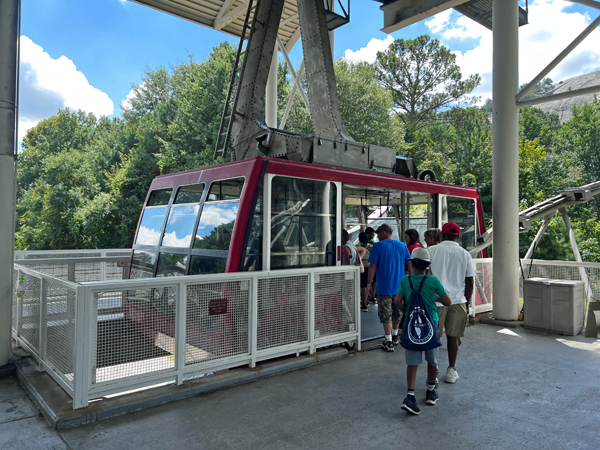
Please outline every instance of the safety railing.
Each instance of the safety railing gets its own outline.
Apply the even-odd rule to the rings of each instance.
[[[98,249],[76,250],[37,250],[15,251],[14,256],[15,259],[20,261],[30,259],[54,259],[77,258],[99,258],[122,257],[130,257],[132,251],[129,247],[124,249]]]
[[[594,263],[566,261],[532,260],[521,260],[520,297],[523,298],[523,291],[522,280],[536,277],[540,277],[560,280],[579,281],[584,281],[586,285],[586,301],[600,301],[600,263]],[[472,298],[470,311],[472,316],[492,310],[492,298],[493,276],[492,272],[493,258],[474,259],[476,269],[475,292]]]
[[[181,383],[186,379],[224,369],[245,365],[252,367],[259,361],[302,352],[314,353],[320,347],[355,341],[360,350],[359,271],[355,266],[264,272],[250,272],[163,278],[85,282],[68,281],[21,265],[15,265],[15,296],[13,320],[13,336],[72,397],[74,409],[84,407],[92,399],[167,382]]]

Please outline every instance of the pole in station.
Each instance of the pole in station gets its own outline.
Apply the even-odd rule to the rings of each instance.
[[[11,331],[11,306],[13,299],[14,224],[15,166],[15,148],[17,65],[17,53],[20,4],[20,0],[1,0],[0,5],[0,67],[0,220],[0,367],[9,363]]]
[[[517,320],[519,305],[519,236],[518,213],[519,209],[518,110],[516,99],[518,91],[518,58],[519,50],[518,33],[519,15],[518,0],[493,0],[493,7],[493,131],[493,184],[492,188],[493,202],[493,277],[495,282],[493,286],[493,317],[500,320]]]

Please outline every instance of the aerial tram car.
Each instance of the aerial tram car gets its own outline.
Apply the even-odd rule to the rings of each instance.
[[[415,228],[422,234],[427,228],[440,228],[445,222],[456,222],[462,229],[460,244],[468,250],[476,246],[484,228],[480,199],[476,189],[439,183],[431,172],[429,181],[418,175],[413,159],[397,156],[395,149],[356,142],[346,129],[341,116],[334,75],[327,16],[322,0],[298,0],[298,13],[306,68],[305,72],[309,110],[315,134],[303,135],[267,125],[264,112],[266,84],[277,41],[284,0],[258,1],[250,19],[250,7],[245,20],[250,32],[243,51],[244,31],[241,38],[214,156],[230,156],[231,162],[157,177],[152,181],[140,218],[133,246],[129,278],[162,277],[257,271],[337,266],[342,264],[342,230],[346,229],[355,242],[360,230],[386,222],[395,230],[393,238],[401,240],[406,229]],[[158,318],[174,314],[167,306],[168,294],[159,293],[151,303],[128,298],[125,317],[145,328]],[[229,329],[227,316],[202,319],[197,325],[198,335]],[[221,135],[226,137],[220,149]],[[168,327],[160,332],[170,334]]]

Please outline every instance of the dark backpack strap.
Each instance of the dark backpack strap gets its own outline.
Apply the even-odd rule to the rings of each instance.
[[[412,292],[415,292],[411,279],[410,275],[409,274],[408,279],[411,289]]]
[[[429,276],[425,275],[424,276],[419,286],[419,288],[417,292],[420,293],[421,290],[427,277]],[[412,284],[411,287],[412,289]]]

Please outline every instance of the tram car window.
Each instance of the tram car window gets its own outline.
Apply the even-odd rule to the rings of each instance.
[[[276,176],[272,179],[271,196],[271,269],[284,269],[304,267],[317,267],[335,264],[335,258],[337,195],[337,189],[335,183],[325,181]]]
[[[454,197],[447,196],[443,198],[442,207],[442,223],[452,222],[456,223],[461,229],[461,233],[459,239],[459,244],[468,251],[476,246],[477,228],[476,203],[474,199]]]

